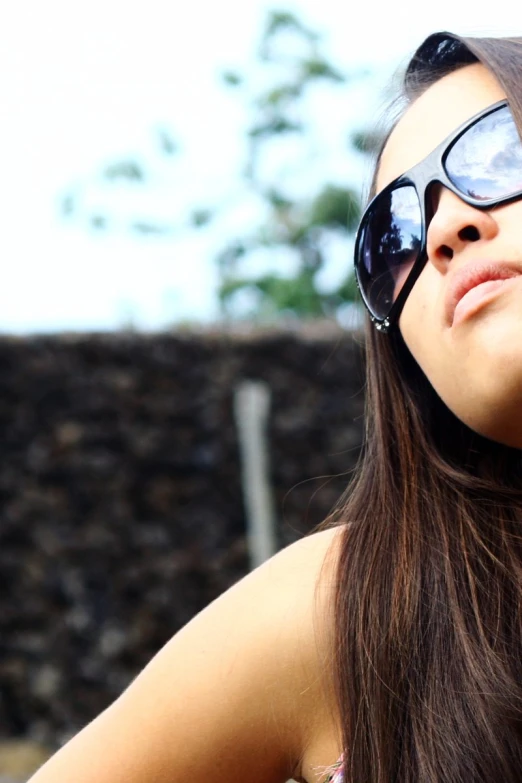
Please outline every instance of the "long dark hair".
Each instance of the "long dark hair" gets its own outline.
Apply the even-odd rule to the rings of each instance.
[[[446,408],[412,357],[398,331],[384,336],[367,324],[367,396],[365,441],[357,473],[335,518],[344,524],[338,564],[336,602],[335,687],[340,711],[346,783],[514,783],[522,780],[522,452],[493,442],[471,431]],[[463,38],[442,33],[430,36],[413,56],[404,80],[404,97],[409,101],[448,72],[472,62],[483,62],[504,88],[519,128],[522,129],[522,39]]]

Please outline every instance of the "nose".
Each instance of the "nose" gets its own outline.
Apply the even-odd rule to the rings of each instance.
[[[479,209],[467,204],[456,195],[442,185],[431,193],[432,199],[433,216],[429,224],[427,234],[427,250],[428,260],[436,266],[440,271],[444,272],[450,260],[464,250],[470,243],[492,239],[498,234],[498,225],[491,212]]]

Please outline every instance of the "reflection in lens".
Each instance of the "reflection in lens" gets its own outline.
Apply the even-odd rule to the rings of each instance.
[[[508,196],[522,190],[522,145],[510,109],[506,106],[486,116],[473,125],[458,139],[450,150],[445,160],[445,170],[450,180],[462,194],[484,201]]]
[[[374,315],[383,319],[389,314],[391,307],[402,287],[417,257],[421,242],[421,215],[419,201],[415,189],[409,184],[394,190],[386,192],[374,202],[365,227],[361,243],[359,266],[359,277],[362,289]]]

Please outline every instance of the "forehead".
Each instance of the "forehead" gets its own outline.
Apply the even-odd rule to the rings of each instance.
[[[431,86],[409,107],[392,132],[382,153],[377,179],[377,191],[423,159],[437,146],[458,127],[468,119],[488,106],[506,97],[504,92],[495,78],[483,65],[476,63],[463,67],[445,76]]]

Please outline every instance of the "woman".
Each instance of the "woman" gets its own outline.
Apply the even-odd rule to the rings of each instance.
[[[291,777],[309,783],[331,779],[354,783],[451,783],[522,780],[522,498],[520,453],[522,438],[522,147],[516,128],[522,128],[522,39],[459,39],[446,33],[429,37],[412,59],[405,78],[406,108],[385,142],[373,183],[376,196],[365,213],[356,243],[356,271],[370,319],[368,337],[367,437],[357,476],[332,526],[284,550],[209,606],[168,643],[116,702],[72,740],[32,778],[32,783],[170,783],[187,779],[194,783],[279,783]]]

